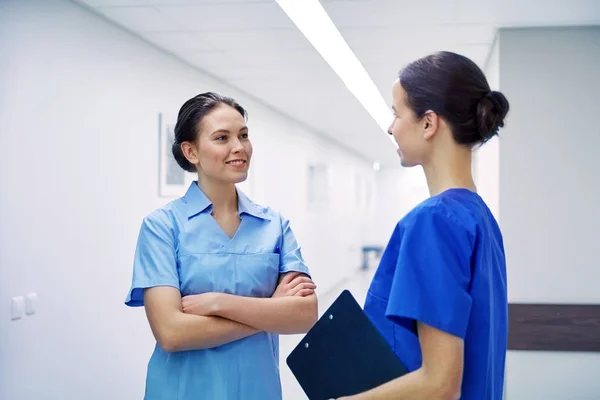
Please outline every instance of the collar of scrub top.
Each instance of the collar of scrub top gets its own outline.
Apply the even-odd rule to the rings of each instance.
[[[191,218],[196,215],[203,212],[212,207],[212,204],[205,194],[199,187],[196,180],[190,184],[190,185],[184,197],[184,200],[187,205],[187,217]],[[261,219],[270,220],[265,208],[259,206],[253,202],[238,188],[236,188],[238,196],[238,212],[240,217],[244,214],[248,214]]]

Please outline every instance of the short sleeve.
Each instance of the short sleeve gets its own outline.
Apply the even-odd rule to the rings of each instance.
[[[466,228],[451,216],[440,210],[432,209],[422,209],[406,228],[401,241],[397,263],[393,278],[386,316],[395,322],[412,330],[416,320],[453,335],[464,339],[470,315],[472,300],[469,292],[470,274],[470,263],[473,246],[471,236]]]
[[[177,261],[174,242],[174,235],[171,223],[166,215],[154,213],[144,219],[139,234],[134,259],[132,285],[125,303],[129,306],[143,306],[143,289],[158,286],[171,286],[179,289],[179,279],[177,269]]]
[[[282,216],[281,219],[281,229],[282,233],[280,253],[280,259],[279,272],[280,274],[290,272],[300,272],[310,276],[309,270],[305,263],[301,253],[301,249],[290,226],[290,222]]]

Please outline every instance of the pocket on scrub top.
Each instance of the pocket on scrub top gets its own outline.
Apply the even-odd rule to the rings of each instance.
[[[197,253],[185,255],[180,258],[180,275],[182,295],[197,294],[209,292],[218,292],[253,297],[270,297],[275,289],[279,273],[279,254],[273,253]]]

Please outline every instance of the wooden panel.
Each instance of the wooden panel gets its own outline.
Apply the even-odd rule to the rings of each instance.
[[[509,329],[508,350],[564,351],[575,351],[600,352],[600,305],[535,304],[509,304]]]

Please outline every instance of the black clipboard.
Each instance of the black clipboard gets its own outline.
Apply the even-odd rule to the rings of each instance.
[[[378,386],[403,375],[408,371],[370,320],[348,290],[344,290],[290,354],[287,358],[287,364],[310,400],[324,400],[357,394]]]

